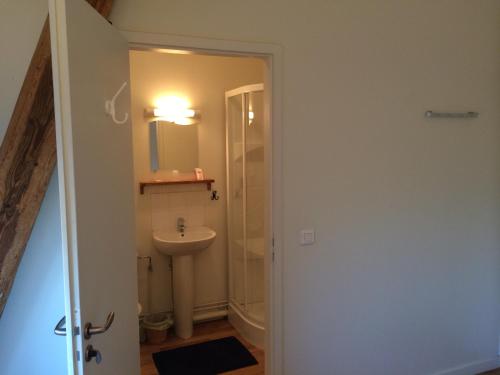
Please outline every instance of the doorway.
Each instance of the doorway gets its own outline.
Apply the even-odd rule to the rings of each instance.
[[[152,53],[156,54],[160,53],[175,56],[187,56],[202,58],[206,59],[211,57],[214,58],[259,60],[263,66],[263,75],[261,80],[255,79],[246,83],[255,83],[262,88],[252,95],[256,96],[253,100],[257,108],[257,95],[260,96],[262,115],[262,145],[266,152],[262,156],[262,174],[265,179],[264,185],[262,188],[265,193],[266,206],[262,208],[262,232],[261,241],[263,250],[260,276],[260,280],[253,279],[258,283],[260,282],[262,290],[261,295],[261,301],[252,301],[258,303],[253,303],[249,302],[248,298],[256,288],[250,288],[247,284],[246,293],[246,306],[255,307],[248,316],[255,318],[254,313],[260,312],[258,323],[263,327],[265,321],[265,326],[269,329],[266,334],[262,333],[259,344],[264,349],[266,349],[266,374],[279,374],[281,360],[279,356],[281,347],[280,341],[278,338],[280,334],[281,312],[280,293],[275,292],[277,288],[281,283],[279,273],[282,269],[277,264],[278,257],[275,252],[280,235],[277,230],[277,226],[272,224],[279,221],[276,209],[280,207],[278,198],[273,200],[273,188],[275,192],[279,184],[279,176],[273,175],[273,165],[279,164],[280,160],[278,155],[275,154],[276,150],[274,143],[279,144],[278,140],[273,141],[272,135],[280,136],[279,129],[272,129],[272,118],[273,114],[272,107],[272,71],[271,56],[263,54],[244,54],[240,52],[229,52],[226,50],[208,51],[197,48],[188,47],[193,44],[193,40],[181,49],[177,44],[174,49],[170,44],[167,49],[164,43],[163,48],[153,47],[150,44],[144,45],[144,39],[142,43],[132,42],[131,54]],[[215,322],[205,322],[195,327],[195,337],[197,329],[202,332],[213,331],[213,327],[219,326],[223,330],[229,331],[234,329],[233,325],[237,324],[226,326],[221,322],[216,320]],[[221,183],[225,185],[225,181],[216,181],[213,186],[218,190],[215,194],[214,199],[222,199],[227,201],[229,214],[230,195],[229,174],[229,160],[225,160],[228,171],[227,176],[228,180],[227,190],[224,197],[217,196],[217,192],[220,192]],[[243,97],[241,114],[246,114],[242,118],[248,127],[253,120],[249,118],[251,112],[255,117],[255,111],[250,111],[247,107],[250,102],[249,97],[244,105],[245,100]],[[236,295],[235,286],[239,283],[229,276],[228,285],[228,300],[236,301]],[[246,274],[240,281],[248,283],[250,270],[251,268],[248,264],[248,257],[242,255],[241,259],[246,262],[243,268]],[[228,262],[232,262],[227,265],[229,270],[234,269],[234,251],[231,259],[231,251],[229,247],[225,250],[230,253]],[[139,270],[141,266],[144,267],[150,261],[145,254],[140,254],[140,259],[144,262],[138,264]],[[215,302],[212,308],[212,313],[220,312],[222,306]],[[194,105],[194,110],[199,111],[198,115],[202,122],[206,115]],[[174,171],[175,175],[170,174],[167,178],[179,178],[179,172],[182,176],[182,171]],[[230,141],[228,132],[227,138],[223,141],[227,142],[225,152],[229,152]],[[239,326],[238,334],[243,334],[245,338],[248,338],[247,332]],[[229,304],[224,307],[234,313],[244,311],[242,310],[238,311],[233,307],[231,310]],[[143,348],[142,352],[150,356],[151,348]],[[132,75],[132,96],[134,99],[134,80]],[[143,302],[143,309],[151,302]],[[228,87],[228,89],[239,89],[233,85]],[[137,35],[128,35],[129,39],[137,37]],[[175,346],[174,341],[169,342],[170,347]],[[228,223],[227,231],[230,231],[231,223]],[[247,255],[251,253],[245,249],[243,253]],[[241,314],[233,314],[236,316],[241,319]],[[151,306],[148,305],[147,309],[152,312]],[[228,242],[231,241],[230,234],[227,238]],[[139,283],[139,292],[141,295],[141,286]],[[217,337],[217,329],[213,332]],[[153,267],[157,267],[154,261]],[[173,216],[180,216],[177,213]],[[205,178],[210,177],[205,174]],[[178,342],[179,346],[183,342]],[[260,352],[256,354],[260,357]],[[255,309],[260,308],[259,312]],[[134,63],[132,59],[132,68]],[[135,130],[136,124],[133,124]],[[150,290],[149,293],[155,293]],[[274,242],[275,248],[272,247]],[[266,86],[266,90],[262,89]],[[227,90],[230,94],[231,90]],[[253,153],[250,157],[255,153],[255,149]]]

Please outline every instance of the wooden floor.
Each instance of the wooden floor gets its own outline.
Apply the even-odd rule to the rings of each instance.
[[[484,372],[478,375],[500,375],[500,368],[496,369],[490,371]]]
[[[220,320],[211,322],[199,324],[194,327],[194,334],[192,338],[186,340],[180,339],[171,334],[165,343],[156,345],[141,344],[141,375],[158,375],[157,371],[152,358],[152,354],[160,351],[208,341],[230,336],[234,336],[238,338],[259,362],[257,365],[248,367],[225,373],[233,375],[264,375],[265,371],[265,358],[264,351],[256,347],[244,340],[234,328],[230,324],[227,320]],[[500,375],[500,368],[479,374],[480,375]]]
[[[265,371],[265,358],[264,351],[252,345],[243,339],[239,334],[230,324],[227,320],[219,320],[195,325],[193,337],[186,340],[178,338],[171,334],[165,343],[156,345],[141,344],[141,375],[158,375],[157,371],[152,358],[152,354],[159,351],[171,349],[193,344],[200,343],[225,337],[234,336],[239,339],[258,361],[257,365],[246,367],[238,370],[227,372],[224,374],[239,375],[263,375]]]

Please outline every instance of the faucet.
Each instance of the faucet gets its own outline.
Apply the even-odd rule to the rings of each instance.
[[[183,235],[184,235],[185,227],[185,221],[183,217],[179,217],[177,220],[177,231]]]

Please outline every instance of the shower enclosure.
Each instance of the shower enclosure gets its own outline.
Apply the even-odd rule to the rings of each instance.
[[[229,259],[229,320],[243,336],[255,345],[262,347],[264,343],[265,329],[265,277],[264,270],[265,238],[265,215],[266,189],[264,155],[264,84],[254,84],[226,92],[226,134],[228,237]]]

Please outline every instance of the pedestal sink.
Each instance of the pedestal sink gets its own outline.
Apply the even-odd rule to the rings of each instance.
[[[153,232],[153,241],[156,248],[159,252],[173,257],[173,287],[175,332],[177,336],[183,338],[188,338],[192,336],[193,328],[194,286],[193,261],[193,256],[197,253],[209,247],[213,242],[216,236],[216,232],[210,228],[204,227],[188,227],[183,232],[177,231],[157,231]]]

